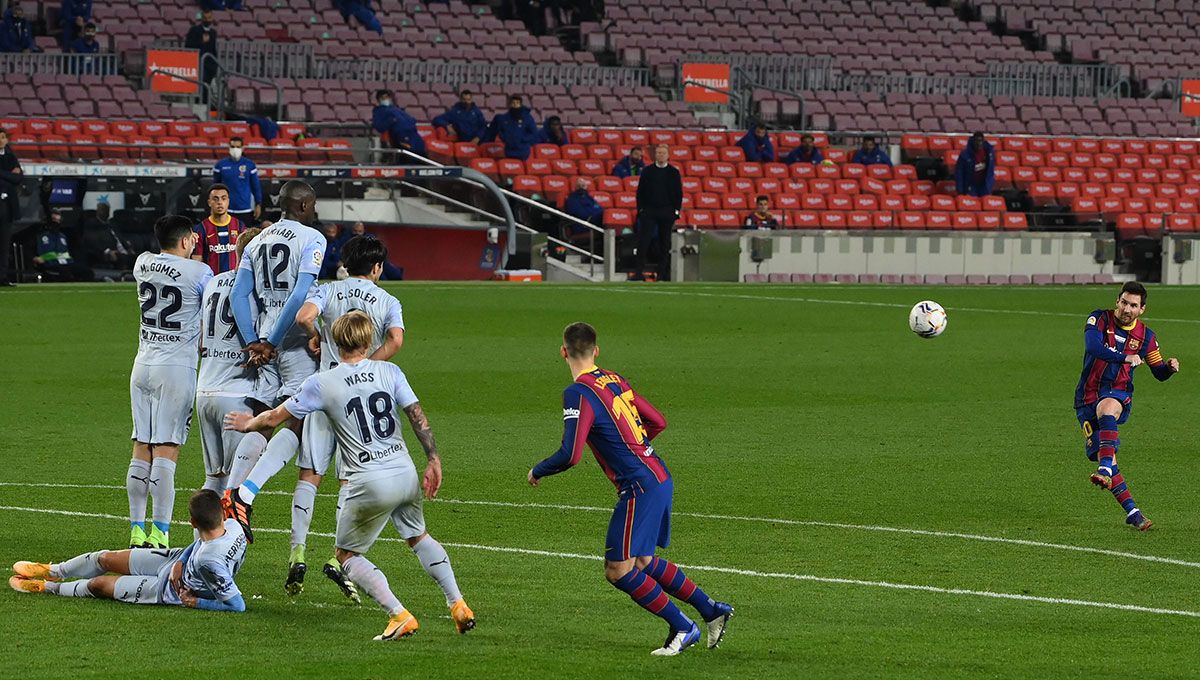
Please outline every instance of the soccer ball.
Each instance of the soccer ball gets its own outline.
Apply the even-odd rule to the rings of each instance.
[[[935,302],[926,300],[917,303],[910,312],[909,318],[911,331],[923,338],[932,338],[941,334],[946,328],[948,321],[948,317],[942,306]]]

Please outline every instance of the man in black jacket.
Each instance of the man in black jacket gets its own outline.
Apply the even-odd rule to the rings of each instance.
[[[642,171],[637,190],[637,223],[638,243],[636,265],[633,280],[644,280],[644,275],[647,255],[653,246],[657,252],[658,270],[658,280],[665,281],[670,279],[670,241],[672,229],[681,209],[683,192],[680,171],[668,163],[669,149],[665,143],[655,147],[655,163]]]
[[[12,246],[11,241],[13,223],[19,215],[19,191],[24,177],[20,164],[13,151],[8,145],[8,134],[4,129],[0,129],[0,287],[10,287],[14,285],[9,278],[9,257]]]
[[[201,23],[193,25],[189,30],[185,39],[185,48],[199,50],[201,80],[204,85],[204,93],[206,97],[212,80],[215,76],[215,66],[212,60],[206,60],[204,55],[210,55],[215,59],[217,55],[217,32],[213,20],[213,13],[211,9],[203,9]]]

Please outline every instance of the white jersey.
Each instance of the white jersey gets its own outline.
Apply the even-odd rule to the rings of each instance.
[[[404,329],[402,306],[396,298],[369,280],[353,277],[341,281],[333,282],[314,288],[307,301],[315,305],[320,310],[322,343],[320,370],[335,367],[339,362],[339,355],[331,334],[333,322],[351,311],[363,311],[372,321],[375,329],[374,338],[368,352],[369,357],[385,342],[387,331],[392,328]]]
[[[225,532],[221,537],[208,541],[201,540],[194,543],[182,572],[181,583],[199,598],[225,602],[241,594],[234,580],[244,561],[247,543],[244,532],[234,519],[225,519],[223,525]],[[178,593],[168,586],[167,600],[178,601]]]
[[[204,291],[202,305],[201,361],[196,392],[209,395],[244,396],[256,395],[263,390],[263,383],[267,381],[262,371],[240,366],[246,359],[242,351],[242,343],[232,311],[230,295],[237,271],[229,271],[212,277]]]
[[[281,348],[303,346],[307,340],[302,330],[294,324],[294,319],[281,319],[281,313],[301,273],[319,274],[327,243],[325,237],[318,231],[293,220],[282,219],[263,231],[247,245],[237,267],[252,272],[255,295],[263,311],[259,321],[259,331],[264,337],[269,336],[280,322],[289,325],[291,329],[280,343]]]
[[[161,365],[195,367],[198,359],[202,294],[213,273],[207,264],[169,254],[144,252],[136,259],[133,272],[136,281],[141,311],[139,351],[134,362],[152,366]]]
[[[307,378],[299,393],[285,402],[285,408],[294,416],[301,418],[315,411],[324,411],[334,430],[341,462],[341,478],[361,481],[408,472],[415,473],[415,467],[407,451],[398,413],[418,401],[402,370],[393,363],[365,359],[355,364],[345,363]]]

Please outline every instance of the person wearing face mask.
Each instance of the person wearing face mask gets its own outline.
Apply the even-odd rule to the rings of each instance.
[[[95,54],[99,53],[99,44],[96,38],[96,26],[91,23],[86,23],[82,36],[74,40],[69,47],[69,52],[76,54]]]
[[[69,48],[86,26],[92,20],[92,0],[63,0],[60,14],[63,30],[62,46]]]
[[[32,33],[32,28],[29,21],[25,18],[23,8],[17,5],[9,8],[0,24],[0,52],[21,53],[42,52],[35,45]]]
[[[185,39],[185,47],[198,50],[201,70],[200,76],[206,93],[215,74],[215,60],[217,56],[217,31],[214,24],[212,9],[205,8],[202,13],[200,23],[193,25],[189,30]],[[204,55],[211,55],[212,59],[206,59]]]
[[[243,156],[244,140],[240,137],[232,137],[229,142],[229,156],[217,162],[214,168],[213,182],[228,187],[229,203],[228,212],[247,224],[251,218],[258,218],[262,211],[262,191],[257,167],[253,161]]]
[[[455,140],[462,142],[478,143],[486,132],[487,124],[481,111],[473,102],[473,92],[463,89],[459,95],[459,102],[442,114],[433,119],[432,124],[435,128],[443,128],[451,130]]]
[[[569,137],[566,130],[563,126],[559,116],[551,116],[546,119],[543,127],[539,132],[536,142],[540,144],[553,144],[558,146],[562,146],[570,143]]]
[[[488,142],[499,140],[504,143],[506,158],[525,160],[530,156],[532,146],[537,137],[538,129],[529,109],[523,106],[523,98],[519,95],[510,95],[508,111],[495,116],[483,141]]]
[[[8,260],[11,249],[11,240],[12,224],[19,215],[19,204],[18,195],[24,176],[20,164],[12,150],[8,145],[8,132],[0,127],[0,287],[10,287],[14,285],[9,278]]]
[[[372,125],[374,130],[382,135],[387,134],[392,149],[403,149],[422,156],[426,154],[426,145],[418,130],[416,120],[399,106],[395,105],[391,91],[379,89],[376,93],[376,104],[372,113]],[[401,158],[397,160],[402,164],[406,161]]]
[[[94,275],[91,269],[75,261],[69,250],[69,242],[61,227],[61,213],[57,210],[52,210],[37,239],[35,256],[32,260],[39,270],[62,281],[94,281]]]

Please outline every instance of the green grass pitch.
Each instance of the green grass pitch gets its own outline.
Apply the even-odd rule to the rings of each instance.
[[[0,593],[0,675],[11,678],[157,676],[175,673],[225,676],[575,678],[649,673],[662,678],[1099,677],[1119,673],[1140,678],[1193,676],[1200,661],[1200,512],[1195,441],[1200,303],[1196,289],[1153,287],[1145,319],[1184,371],[1163,385],[1141,368],[1133,416],[1121,430],[1121,466],[1141,507],[1157,526],[1146,534],[1130,530],[1112,496],[1092,487],[1071,402],[1081,363],[1083,322],[1090,310],[1112,304],[1117,288],[936,288],[709,285],[595,286],[407,283],[388,287],[402,300],[409,331],[399,359],[429,415],[445,461],[444,501],[426,505],[429,528],[447,547],[480,626],[468,636],[455,635],[438,590],[402,543],[382,541],[369,553],[423,627],[415,638],[392,644],[371,643],[386,619],[373,603],[352,606],[312,568],[304,595],[292,600],[282,590],[287,557],[288,496],[268,495],[256,505],[257,536],[239,580],[250,610],[238,615]],[[124,474],[129,456],[128,374],[136,348],[137,304],[132,286],[24,287],[0,294],[3,357],[0,362],[0,561],[59,559],[126,541]],[[712,595],[733,603],[738,611],[720,650],[692,649],[674,660],[649,657],[665,627],[604,582],[599,559],[614,491],[593,460],[530,489],[525,471],[556,448],[561,434],[560,394],[570,377],[557,352],[561,327],[577,319],[599,327],[602,365],[622,373],[665,413],[671,425],[656,443],[676,478],[673,544],[666,554]],[[946,306],[951,321],[943,337],[923,341],[907,331],[907,308],[926,296]],[[179,463],[176,520],[204,473],[195,429]],[[330,553],[335,485],[328,479],[318,503],[309,563]],[[288,467],[266,488],[290,494],[296,473]]]

